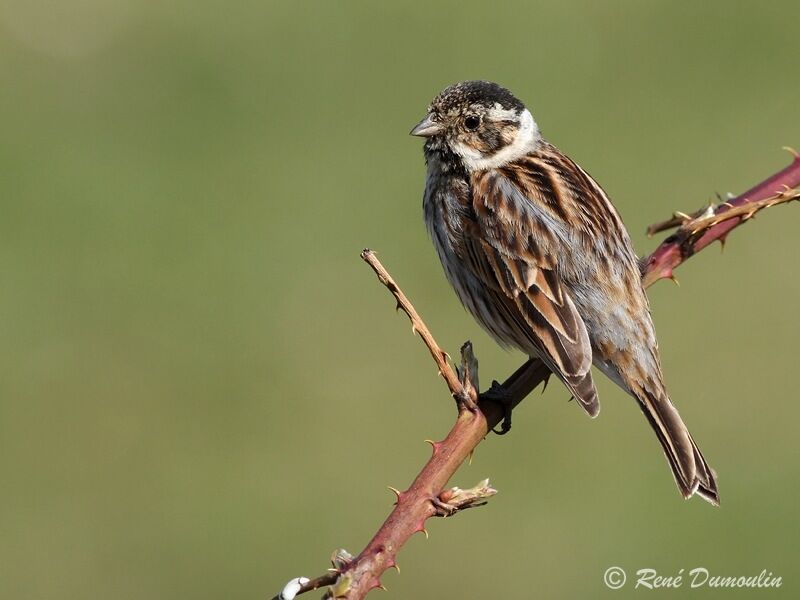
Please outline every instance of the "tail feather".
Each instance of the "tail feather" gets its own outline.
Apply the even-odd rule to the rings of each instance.
[[[685,499],[695,494],[714,505],[720,504],[715,473],[707,463],[677,411],[667,396],[644,392],[641,396],[636,394],[640,407],[650,423],[660,442],[673,473],[676,483]]]
[[[690,439],[695,453],[695,462],[698,473],[697,479],[698,483],[695,493],[702,498],[715,506],[719,506],[719,497],[716,478],[716,474],[708,464],[694,441],[690,435]]]

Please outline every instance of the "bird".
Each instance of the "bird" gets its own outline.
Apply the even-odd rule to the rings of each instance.
[[[636,400],[660,442],[680,492],[686,499],[696,494],[716,506],[719,502],[716,474],[707,463],[667,393],[649,303],[641,281],[640,263],[621,217],[600,185],[580,166],[543,137],[529,109],[507,89],[490,81],[464,81],[447,87],[432,100],[425,116],[409,133],[423,138],[427,173],[423,196],[423,217],[446,276],[464,307],[501,346],[517,349],[544,363],[592,418],[598,416],[600,405],[592,374],[592,365]]]

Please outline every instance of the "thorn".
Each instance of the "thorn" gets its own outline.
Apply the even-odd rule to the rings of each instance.
[[[416,335],[419,334],[418,329],[417,331],[416,325],[412,324],[412,334]]]
[[[396,306],[395,308],[396,312],[402,310],[402,306],[399,301],[396,302]]]
[[[726,243],[727,236],[726,235],[719,238],[718,237],[720,244],[721,248],[721,252],[724,252],[725,247]]]
[[[674,275],[675,274],[669,273],[671,274],[667,277],[677,286],[680,287],[680,284],[678,280]]]
[[[475,450],[474,447],[470,452],[468,458],[468,466],[470,466],[472,465],[472,461]]]
[[[676,211],[673,213],[674,217],[682,219],[687,221],[691,220],[691,216],[683,212],[679,211]]]
[[[402,492],[396,488],[392,486],[387,486],[388,489],[393,492],[396,496],[396,502],[400,500],[402,495]]]
[[[398,574],[400,573],[400,569],[396,562],[392,564],[390,564],[388,568],[394,568]]]
[[[782,149],[787,151],[793,155],[795,159],[800,159],[800,153],[798,153],[798,151],[793,148],[789,146],[783,146]]]
[[[373,577],[371,581],[371,585],[370,589],[380,589],[382,586],[382,584],[379,577]]]
[[[433,455],[436,455],[438,453],[441,446],[442,442],[438,442],[428,439],[424,440],[431,445],[432,449]]]
[[[426,528],[422,527],[420,531],[425,535],[427,541],[429,538],[429,534]]]

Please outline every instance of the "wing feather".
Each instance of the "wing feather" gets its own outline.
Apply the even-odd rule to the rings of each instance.
[[[534,232],[535,225],[526,221],[520,211],[508,212],[506,199],[498,187],[496,179],[492,177],[482,186],[475,186],[474,209],[476,227],[471,231],[465,231],[466,253],[472,270],[485,284],[499,292],[503,300],[505,316],[513,318],[516,331],[521,331],[545,363],[565,384],[586,411],[593,417],[599,413],[599,403],[591,375],[592,351],[587,329],[569,294],[560,283],[554,268],[552,256],[540,257],[530,243],[530,234]],[[511,213],[512,222],[502,222]]]

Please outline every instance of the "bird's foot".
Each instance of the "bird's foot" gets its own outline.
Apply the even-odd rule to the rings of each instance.
[[[495,380],[489,389],[480,394],[480,400],[485,400],[499,403],[502,407],[504,411],[504,416],[499,429],[493,427],[492,431],[499,435],[503,435],[509,432],[511,428],[512,416],[512,399],[509,393],[500,383]]]

